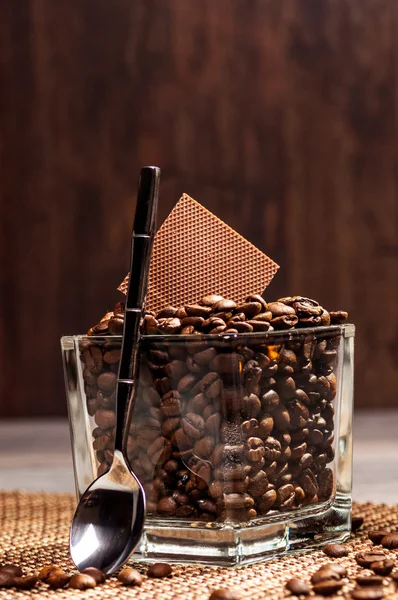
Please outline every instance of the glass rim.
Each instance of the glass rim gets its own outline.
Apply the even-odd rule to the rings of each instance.
[[[243,340],[249,338],[254,340],[259,339],[272,339],[287,338],[291,340],[303,335],[313,335],[331,333],[340,333],[346,338],[355,336],[355,325],[350,323],[345,324],[324,326],[277,330],[269,332],[265,331],[251,332],[207,334],[205,333],[193,334],[144,334],[140,337],[141,341],[168,342],[176,341],[197,343],[201,341],[223,342],[227,342]],[[97,335],[78,334],[61,336],[61,340],[73,339],[79,341],[99,341],[122,340],[123,335]]]

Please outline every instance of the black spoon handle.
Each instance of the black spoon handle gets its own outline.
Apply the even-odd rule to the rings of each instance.
[[[143,167],[141,170],[132,238],[131,263],[129,282],[125,308],[125,315],[121,356],[116,394],[116,420],[115,449],[123,452],[128,435],[131,418],[134,408],[138,384],[140,349],[140,326],[144,311],[150,262],[155,232],[159,188],[160,172],[159,167]]]

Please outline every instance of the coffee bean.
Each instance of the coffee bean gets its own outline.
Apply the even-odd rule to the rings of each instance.
[[[381,561],[377,561],[371,564],[369,568],[376,574],[381,576],[385,576],[389,575],[392,571],[395,565],[394,561],[390,559],[385,559]]]
[[[169,564],[163,563],[154,563],[148,568],[147,572],[147,576],[153,578],[159,578],[170,577],[172,574],[172,568]]]
[[[69,582],[68,587],[74,589],[83,590],[96,587],[96,580],[92,577],[90,575],[84,574],[79,573],[72,576]]]
[[[340,544],[332,543],[330,543],[325,545],[322,549],[325,554],[330,557],[335,558],[341,558],[348,555],[349,551],[348,548]]]
[[[395,573],[391,573],[390,577],[391,577],[394,582],[398,585],[398,572],[393,572]]]
[[[381,545],[386,548],[391,549],[397,549],[398,547],[398,532],[392,532],[383,537],[381,541]]]
[[[29,590],[33,588],[39,580],[40,579],[36,576],[25,576],[20,577],[14,577],[13,584],[13,586],[17,588],[18,589]]]
[[[41,581],[46,582],[47,582],[48,578],[56,574],[64,573],[63,569],[57,566],[53,565],[45,565],[40,571],[38,577]],[[22,571],[20,574],[22,575]]]
[[[254,301],[250,302],[248,302],[238,305],[235,310],[239,313],[243,313],[246,317],[248,319],[252,319],[262,311],[262,303]]]
[[[380,545],[381,544],[381,540],[388,535],[389,535],[389,532],[384,530],[372,530],[368,532],[368,537],[372,542],[372,543],[376,545]]]
[[[297,578],[292,578],[287,582],[285,588],[293,594],[298,596],[304,594],[309,594],[310,592],[310,586],[305,582]]]
[[[104,372],[98,376],[96,382],[98,386],[101,390],[107,394],[111,394],[116,388],[117,376],[115,373],[109,372]]]
[[[330,596],[336,593],[344,586],[344,582],[342,581],[332,579],[330,580],[325,580],[320,582],[313,585],[313,591],[317,594],[324,596]]]
[[[218,589],[214,591],[213,591],[209,597],[209,600],[242,600],[242,595],[237,590],[225,589]]]
[[[348,313],[344,311],[329,311],[330,319],[332,325],[344,323],[346,321],[348,317]]]
[[[0,588],[5,588],[14,586],[13,585],[13,583],[16,576],[12,573],[8,571],[4,570],[5,571],[0,571]]]
[[[7,573],[15,577],[20,577],[24,574],[23,573],[22,569],[18,566],[13,564],[7,563],[0,567],[0,573]]]
[[[355,555],[355,559],[358,564],[363,567],[369,568],[372,563],[384,560],[386,557],[384,553],[371,552],[371,553],[361,552]]]
[[[376,587],[382,585],[383,585],[383,577],[375,575],[371,576],[358,576],[355,580],[358,585],[362,587],[367,587],[372,586]]]
[[[311,578],[311,583],[316,584],[322,581],[327,581],[334,580],[338,581],[341,579],[341,575],[330,565],[326,565],[314,573]]]
[[[81,573],[89,575],[94,578],[97,584],[101,584],[105,582],[106,578],[104,573],[100,570],[94,567],[86,567]]]
[[[65,587],[69,582],[71,578],[71,575],[69,575],[63,572],[59,572],[51,575],[47,578],[46,582],[52,590],[53,589],[59,589]]]
[[[364,518],[359,516],[353,516],[352,519],[351,531],[354,532],[355,532],[362,526],[364,522]]]
[[[158,324],[158,329],[160,333],[168,335],[175,334],[179,332],[181,328],[181,323],[180,319],[173,317],[169,318],[165,318],[159,319]]]
[[[214,294],[210,294],[203,297],[202,298],[200,303],[205,306],[209,306],[212,307],[218,302],[224,299],[223,298],[223,297],[219,295]]]
[[[351,593],[351,597],[355,600],[380,600],[384,595],[384,590],[381,586],[379,587],[363,587],[355,588]]]
[[[141,574],[136,570],[132,568],[124,568],[118,575],[118,581],[124,585],[129,586],[141,586],[143,581]]]
[[[232,300],[227,299],[223,299],[218,301],[213,305],[212,310],[215,313],[225,312],[232,311],[237,307],[236,303]]]

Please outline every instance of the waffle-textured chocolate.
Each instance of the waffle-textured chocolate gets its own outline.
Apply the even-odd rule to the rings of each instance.
[[[165,306],[179,306],[191,303],[210,292],[228,298],[233,298],[238,302],[244,300],[249,290],[260,295],[269,284],[279,267],[276,263],[187,194],[183,195],[156,234],[149,275],[146,308],[156,313]],[[126,294],[128,282],[128,275],[118,289]]]

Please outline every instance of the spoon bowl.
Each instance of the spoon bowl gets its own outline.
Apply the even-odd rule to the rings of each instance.
[[[70,549],[72,560],[80,571],[88,567],[96,567],[106,575],[111,574],[124,564],[139,542],[145,519],[145,495],[141,485],[136,477],[130,470],[121,452],[115,449],[113,462],[109,471],[96,479],[85,492],[81,498],[73,519],[70,534]]]

